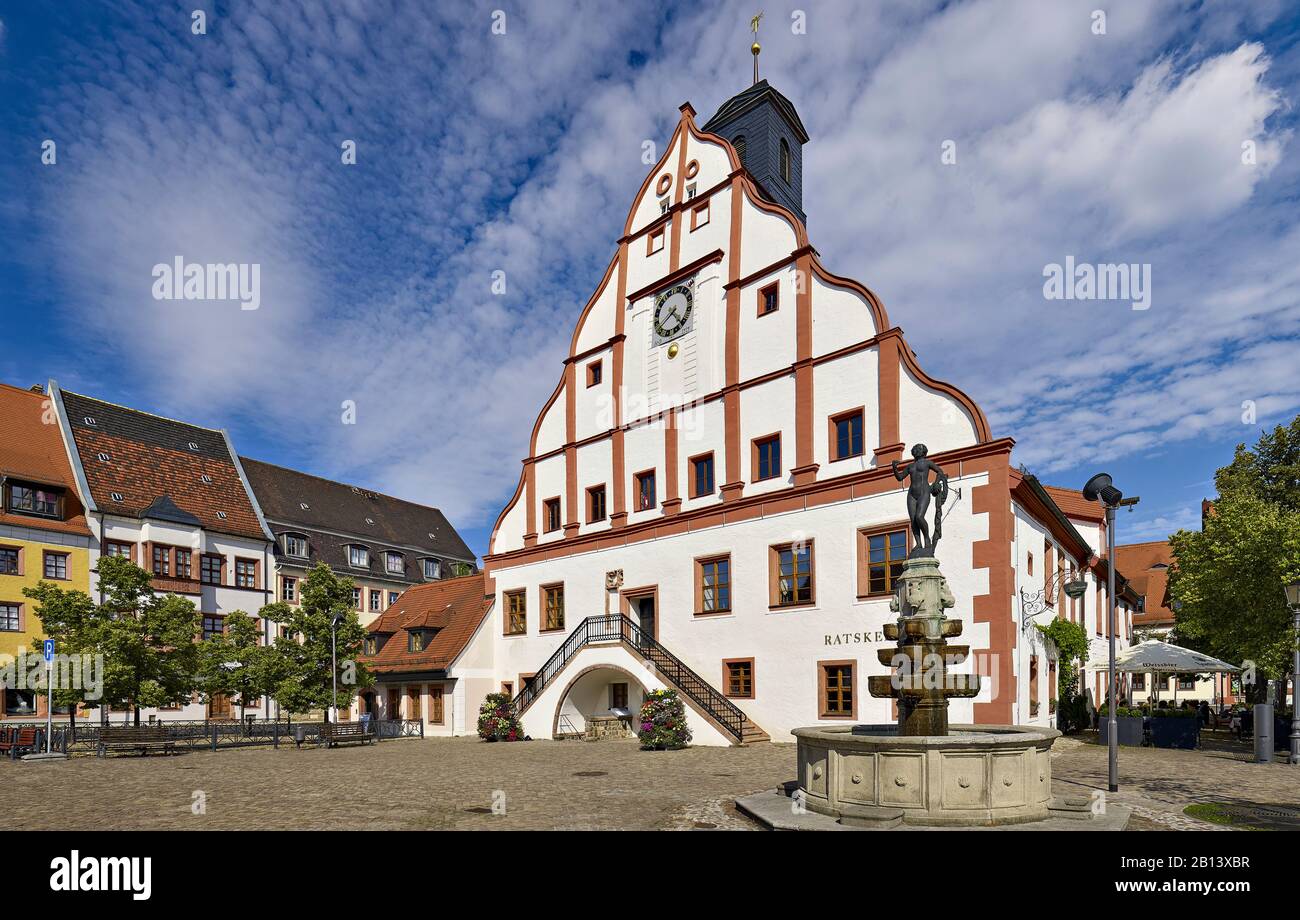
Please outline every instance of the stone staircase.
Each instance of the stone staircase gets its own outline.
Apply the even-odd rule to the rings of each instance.
[[[521,716],[584,647],[594,644],[621,643],[631,654],[651,663],[664,683],[678,691],[686,703],[739,746],[771,741],[770,736],[752,721],[738,706],[681,661],[625,615],[610,614],[585,618],[535,675],[529,679],[514,700],[516,712]]]

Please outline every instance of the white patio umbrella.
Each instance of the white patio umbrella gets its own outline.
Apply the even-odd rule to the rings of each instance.
[[[1150,639],[1122,651],[1116,657],[1116,672],[1161,674],[1178,673],[1194,674],[1209,673],[1235,673],[1242,669],[1217,658],[1158,639]]]

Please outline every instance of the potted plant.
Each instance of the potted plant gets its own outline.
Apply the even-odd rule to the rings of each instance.
[[[477,726],[480,739],[491,742],[523,740],[525,736],[514,709],[512,697],[506,693],[492,693],[487,696],[480,709]]]
[[[1152,711],[1151,728],[1151,739],[1153,746],[1164,748],[1193,749],[1199,746],[1199,735],[1200,723],[1195,709],[1159,707]]]
[[[643,750],[664,750],[684,748],[690,743],[692,736],[686,721],[685,707],[675,690],[655,690],[646,695],[640,712],[638,737]]]
[[[1141,709],[1120,706],[1116,710],[1117,737],[1119,745],[1140,746],[1144,743],[1144,715]],[[1109,707],[1106,703],[1098,711],[1099,721],[1100,743],[1109,744]]]

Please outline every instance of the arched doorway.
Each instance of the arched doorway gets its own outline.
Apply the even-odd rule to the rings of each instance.
[[[635,733],[637,719],[647,688],[634,674],[616,665],[600,664],[583,669],[569,681],[559,699],[553,719],[552,737],[617,737]]]

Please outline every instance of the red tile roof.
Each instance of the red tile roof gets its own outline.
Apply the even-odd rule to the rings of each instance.
[[[1133,617],[1134,626],[1172,625],[1176,616],[1171,608],[1167,587],[1168,566],[1173,564],[1169,541],[1153,541],[1149,542],[1116,546],[1117,568],[1127,573],[1134,591],[1146,597],[1144,613]]]
[[[1079,490],[1047,485],[1042,486],[1066,516],[1070,518],[1099,522],[1104,521],[1104,514],[1098,501],[1088,502]]]
[[[84,509],[77,494],[75,479],[58,423],[49,407],[46,394],[0,384],[0,475],[64,488],[64,521],[10,513],[0,504],[0,523],[55,532],[89,535]]]
[[[392,606],[369,627],[369,634],[388,637],[377,655],[361,658],[379,674],[445,670],[465,648],[491,607],[494,598],[486,593],[485,575],[477,574],[427,583],[406,590]],[[416,629],[437,630],[426,647],[420,652],[408,652],[408,631]]]
[[[149,517],[148,509],[166,507],[166,502],[155,505],[160,498],[168,497],[187,519],[210,531],[260,540],[267,539],[226,439],[220,431],[184,423],[65,391],[61,392],[83,471],[96,506],[107,513],[133,517]],[[173,509],[164,519],[176,520]],[[101,453],[109,456],[107,461],[98,459]]]

